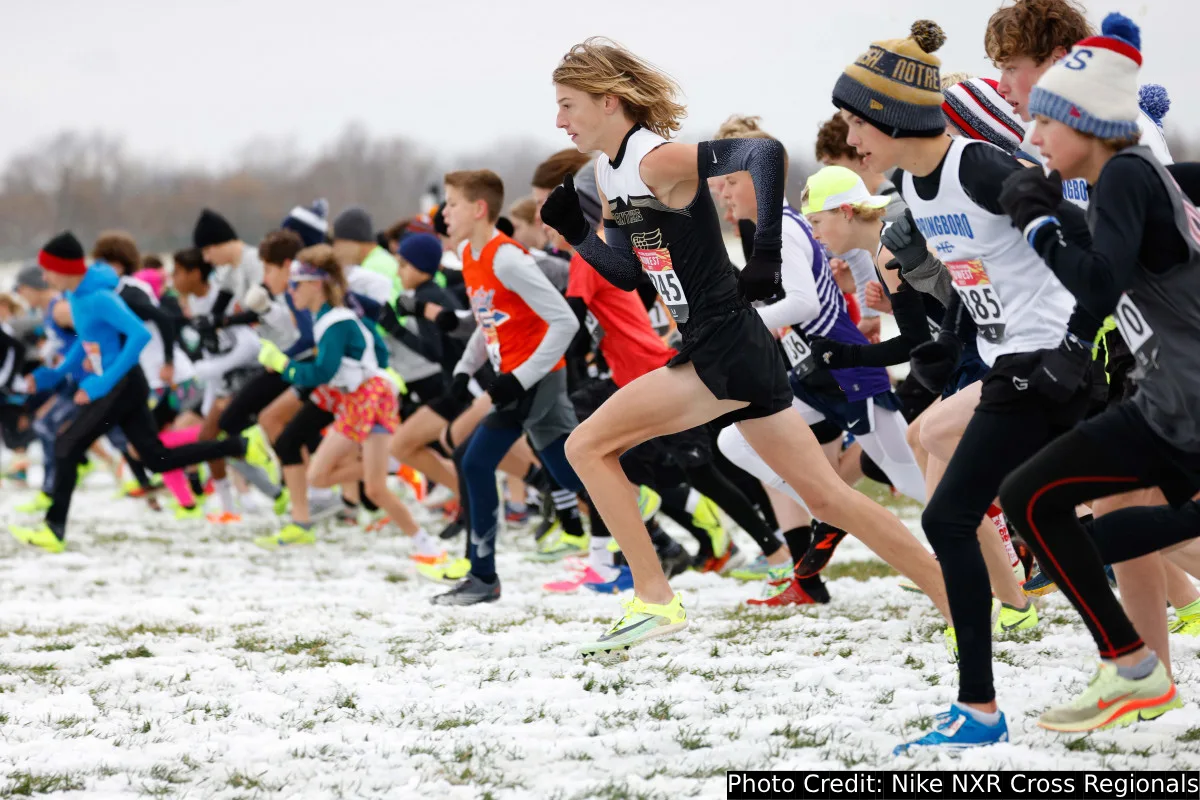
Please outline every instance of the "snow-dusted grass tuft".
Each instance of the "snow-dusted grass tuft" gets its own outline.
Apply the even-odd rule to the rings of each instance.
[[[504,597],[494,605],[472,608],[433,608],[427,598],[445,589],[419,580],[402,537],[334,527],[315,548],[268,554],[249,543],[271,520],[226,527],[178,522],[133,501],[112,499],[112,487],[94,479],[76,499],[68,553],[53,557],[0,544],[0,798],[55,793],[119,797],[241,797],[638,798],[723,797],[725,769],[984,768],[1142,770],[1200,768],[1200,711],[1193,702],[1155,722],[1086,736],[1058,736],[1036,728],[1037,714],[1084,688],[1094,666],[1094,647],[1071,607],[1057,594],[1041,600],[1042,625],[995,644],[995,674],[1013,742],[984,750],[893,759],[892,746],[925,731],[955,696],[956,674],[942,644],[943,623],[923,596],[900,591],[895,573],[849,539],[826,573],[834,601],[820,608],[756,608],[743,604],[762,587],[689,572],[673,582],[684,594],[691,626],[675,638],[651,641],[614,666],[582,662],[574,648],[609,625],[620,610],[615,597],[587,593],[547,596],[540,585],[563,575],[567,567],[527,562],[532,540],[526,531],[505,533],[498,550]],[[1198,693],[1200,640],[1173,637],[1175,672],[1185,702]],[[10,522],[25,495],[4,489],[0,518]],[[753,553],[753,544],[738,531],[739,545]],[[898,506],[913,525],[915,507]]]

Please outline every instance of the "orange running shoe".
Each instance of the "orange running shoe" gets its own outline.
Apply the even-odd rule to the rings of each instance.
[[[208,522],[215,524],[228,524],[239,523],[243,520],[240,515],[232,512],[224,511],[226,512],[208,514],[206,518]]]

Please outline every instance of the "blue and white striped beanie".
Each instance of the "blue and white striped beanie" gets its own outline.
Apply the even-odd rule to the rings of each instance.
[[[1030,113],[1059,121],[1080,132],[1102,139],[1135,139],[1139,133],[1138,120],[1139,112],[1138,73],[1142,62],[1139,28],[1132,20],[1118,13],[1111,13],[1104,19],[1100,35],[1086,38],[1076,43],[1068,54],[1043,74],[1031,92],[1029,104]]]
[[[306,247],[327,243],[328,218],[329,206],[328,201],[323,198],[318,198],[309,207],[295,206],[281,224],[281,228],[293,231],[298,234]]]

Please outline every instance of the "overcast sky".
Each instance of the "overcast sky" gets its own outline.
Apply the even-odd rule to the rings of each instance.
[[[767,129],[788,143],[810,142],[820,121],[831,113],[830,90],[838,75],[873,39],[903,37],[915,18],[934,18],[949,36],[941,52],[944,70],[994,75],[982,47],[984,27],[996,0],[636,0],[616,4],[567,0],[190,0],[3,0],[6,51],[0,81],[0,161],[63,129],[99,129],[123,136],[132,152],[158,159],[219,167],[246,142],[260,137],[287,138],[304,152],[314,152],[352,121],[362,123],[373,135],[404,135],[442,153],[479,150],[500,139],[534,137],[552,150],[569,144],[554,126],[555,104],[549,74],[570,45],[590,35],[608,35],[671,73],[683,86],[689,111],[683,134],[706,138],[729,113],[762,114]],[[1174,102],[1166,126],[1200,133],[1200,85],[1194,69],[1196,6],[1194,0],[1154,0],[1119,5],[1107,0],[1087,5],[1094,24],[1111,10],[1121,10],[1141,24],[1145,60],[1141,81],[1164,83]]]

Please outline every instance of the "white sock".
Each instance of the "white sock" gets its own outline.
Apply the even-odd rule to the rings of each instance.
[[[419,555],[437,555],[443,551],[443,549],[438,538],[431,535],[421,526],[414,536],[414,544]]]
[[[236,513],[236,506],[231,483],[228,478],[224,479],[214,480],[214,487],[224,512]]]
[[[773,533],[776,539],[780,542],[786,545],[787,544],[782,528],[776,528]]]
[[[992,712],[985,712],[955,701],[954,706],[977,721],[987,725],[995,725],[1000,721],[1001,713],[999,710]]]
[[[307,492],[310,503],[314,502],[325,503],[329,502],[334,496],[334,492],[332,488],[328,487],[324,488],[313,488],[309,487]]]
[[[614,554],[608,550],[609,537],[593,537],[590,542],[589,559],[589,566],[607,581],[614,580],[619,571],[613,563]]]
[[[690,514],[694,514],[702,497],[700,493],[693,488],[690,488],[685,505],[685,511]]]

